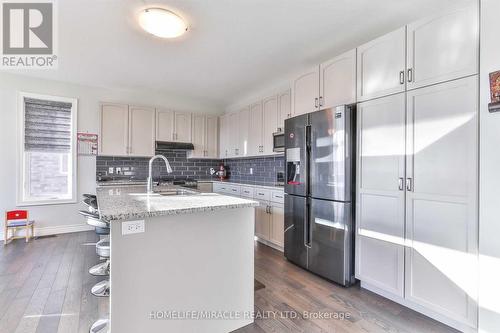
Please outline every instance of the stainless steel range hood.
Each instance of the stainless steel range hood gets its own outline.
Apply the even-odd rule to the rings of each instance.
[[[175,150],[194,150],[194,145],[191,143],[174,142],[164,141],[156,141],[155,149],[156,151]]]

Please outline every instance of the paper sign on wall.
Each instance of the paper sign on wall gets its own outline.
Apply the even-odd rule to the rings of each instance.
[[[77,133],[78,153],[80,155],[97,155],[98,149],[98,136],[97,134],[85,133]]]

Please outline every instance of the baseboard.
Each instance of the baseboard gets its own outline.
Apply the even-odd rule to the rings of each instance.
[[[408,300],[392,294],[370,284],[365,282],[361,281],[361,288],[368,290],[402,305],[431,318],[446,325],[465,333],[473,333],[477,332],[477,329],[440,314],[432,311],[418,304],[416,304]]]
[[[263,244],[273,248],[281,252],[284,252],[284,248],[271,242],[264,239],[260,238],[256,236],[255,235],[255,239],[259,242]]]
[[[82,224],[66,225],[55,226],[43,227],[36,227],[36,224],[34,229],[35,237],[40,236],[45,236],[49,235],[69,233],[86,231],[93,230],[94,228],[84,223],[80,223]],[[19,229],[17,235],[24,235],[24,230]],[[0,240],[4,240],[3,229],[0,233]]]

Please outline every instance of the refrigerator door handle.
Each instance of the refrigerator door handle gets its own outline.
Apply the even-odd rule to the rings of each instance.
[[[304,244],[307,248],[311,248],[311,233],[310,228],[310,206],[309,199],[306,203],[304,218]]]

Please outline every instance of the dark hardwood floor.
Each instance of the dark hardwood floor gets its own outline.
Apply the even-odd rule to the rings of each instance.
[[[0,333],[59,333],[86,332],[93,321],[107,314],[108,298],[95,298],[90,293],[91,286],[103,278],[88,275],[88,268],[98,262],[94,245],[98,239],[94,232],[82,232],[38,239],[26,244],[22,239],[0,248]],[[285,260],[280,252],[257,243],[255,254],[255,278],[266,286],[255,292],[256,319],[254,323],[237,331],[238,333],[263,332],[456,332],[451,329],[424,316],[356,286],[347,289],[340,287],[301,269]],[[304,312],[315,312],[332,318],[305,318]]]

